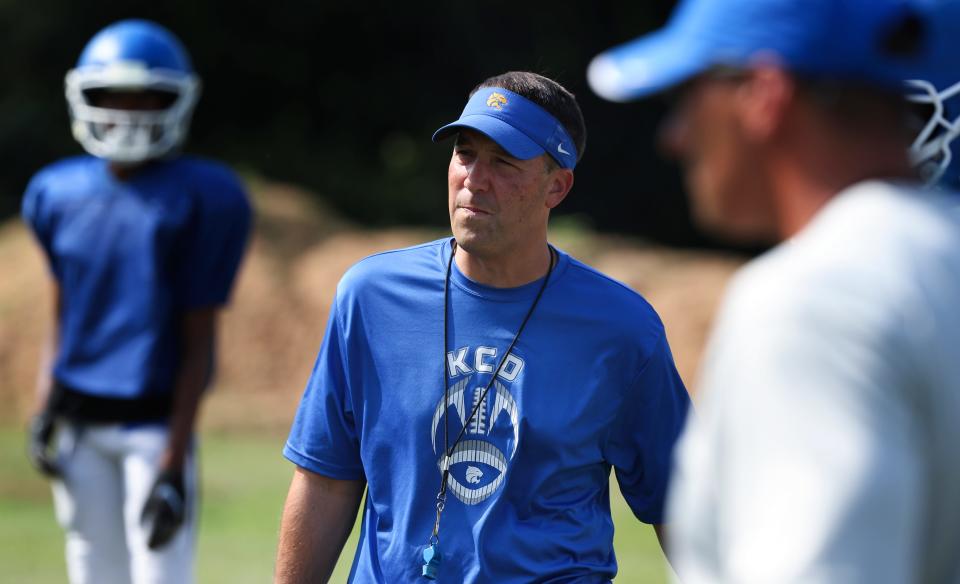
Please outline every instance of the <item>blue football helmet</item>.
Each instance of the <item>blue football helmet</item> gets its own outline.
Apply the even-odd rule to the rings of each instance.
[[[910,148],[911,159],[928,185],[947,184],[955,188],[960,185],[957,181],[960,162],[954,160],[952,142],[960,133],[960,80],[940,91],[932,82],[924,80],[908,80],[907,100],[924,107],[927,119],[923,120],[922,126]]]
[[[181,145],[187,135],[191,116],[200,92],[200,82],[193,70],[188,53],[172,33],[158,24],[144,20],[124,20],[108,26],[93,37],[85,47],[76,66],[66,74],[65,89],[75,139],[92,155],[119,163],[135,163],[163,156]],[[103,92],[149,92],[166,97],[163,109],[118,109],[98,106],[93,96]]]

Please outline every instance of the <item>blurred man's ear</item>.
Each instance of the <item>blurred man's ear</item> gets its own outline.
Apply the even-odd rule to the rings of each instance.
[[[737,93],[737,107],[744,131],[751,140],[758,142],[766,142],[778,131],[791,104],[796,92],[796,83],[789,73],[777,66],[764,64],[751,67],[749,76],[739,87]]]

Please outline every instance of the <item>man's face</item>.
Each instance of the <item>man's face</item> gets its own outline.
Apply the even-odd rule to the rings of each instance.
[[[661,141],[666,150],[679,159],[683,167],[687,189],[695,218],[702,227],[733,239],[748,242],[764,241],[774,237],[775,223],[771,196],[761,164],[761,151],[745,132],[741,115],[744,104],[742,92],[747,81],[743,78],[729,77],[722,78],[706,75],[696,79],[681,89],[675,109],[661,130]]]
[[[548,164],[544,155],[528,160],[519,160],[506,153],[498,144],[478,132],[464,129],[458,135],[448,170],[449,209],[452,232],[459,245],[470,253],[480,256],[493,257],[509,254],[519,246],[540,245],[545,237],[550,209],[558,204],[566,194],[566,188],[558,195],[556,173],[571,172]]]

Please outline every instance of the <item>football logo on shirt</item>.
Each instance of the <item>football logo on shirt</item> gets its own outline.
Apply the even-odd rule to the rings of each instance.
[[[502,368],[485,396],[484,391],[496,366],[497,348],[479,347],[474,351],[472,363],[467,363],[468,347],[448,353],[448,367],[451,380],[455,380],[449,388],[449,397],[445,408],[443,397],[437,405],[432,420],[432,442],[438,468],[442,473],[444,458],[444,416],[449,415],[447,432],[449,443],[453,444],[464,428],[464,434],[452,452],[447,487],[460,501],[468,505],[478,504],[493,495],[502,485],[507,467],[517,448],[519,428],[519,411],[516,402],[505,384],[516,380],[525,363],[513,354],[507,357]]]

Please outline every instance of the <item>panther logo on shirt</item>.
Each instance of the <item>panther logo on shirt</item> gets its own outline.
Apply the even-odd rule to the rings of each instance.
[[[470,483],[477,484],[481,481],[483,474],[482,470],[476,467],[472,466],[468,466],[466,473],[466,480]]]
[[[432,420],[432,446],[437,459],[438,468],[442,473],[444,461],[444,416],[449,414],[448,440],[452,445],[465,427],[464,435],[451,454],[447,488],[464,504],[475,505],[489,498],[502,485],[507,467],[517,448],[519,428],[519,410],[516,402],[505,384],[515,380],[523,367],[523,361],[514,355],[510,355],[485,396],[483,394],[490,377],[479,373],[492,374],[496,364],[496,348],[478,347],[474,354],[473,368],[466,363],[467,347],[448,354],[448,365],[451,379],[456,379],[449,389],[449,397],[445,408],[443,397],[437,405]],[[477,413],[470,417],[475,408]]]

